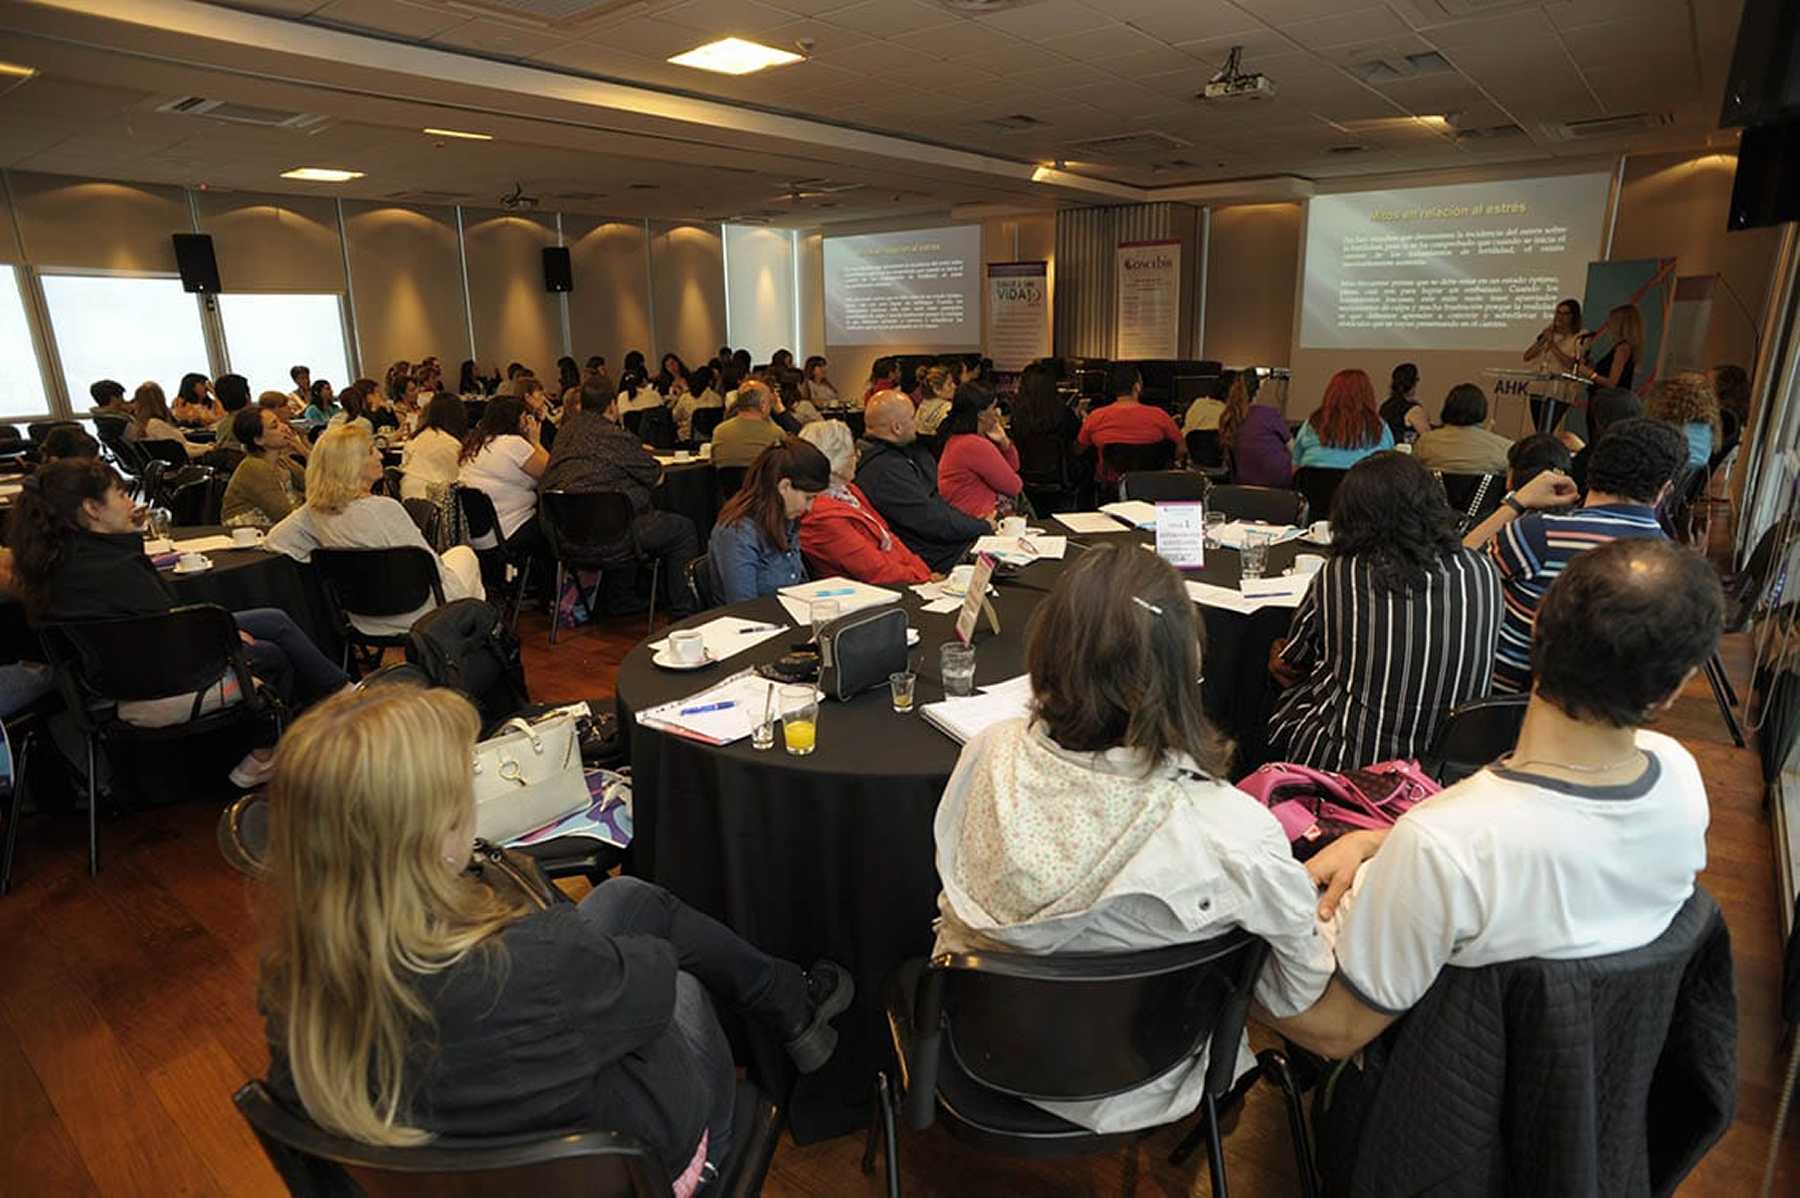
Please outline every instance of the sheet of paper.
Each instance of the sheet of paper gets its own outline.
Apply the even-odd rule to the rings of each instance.
[[[693,630],[701,633],[706,650],[713,660],[722,661],[790,630],[785,624],[749,620],[728,616],[715,619]],[[667,638],[651,644],[650,649],[659,652],[668,646]]]
[[[1277,606],[1298,607],[1313,580],[1311,574],[1296,574],[1240,580],[1240,590],[1245,597]]]
[[[1201,501],[1186,502],[1165,502],[1157,504],[1157,521],[1155,529],[1156,553],[1177,568],[1199,568],[1205,565],[1205,507]]]
[[[935,599],[924,604],[921,610],[927,613],[936,614],[942,614],[959,610],[963,604],[963,599],[958,596],[947,596],[942,598]]]
[[[1140,529],[1151,529],[1156,526],[1157,508],[1155,504],[1139,500],[1127,500],[1102,505],[1100,510]]]
[[[1060,535],[1046,535],[1015,537],[992,535],[979,538],[973,546],[975,553],[987,553],[1002,561],[1014,564],[1027,564],[1042,559],[1062,560],[1066,553],[1067,537]]]
[[[665,467],[676,465],[686,465],[703,459],[697,456],[693,455],[684,458],[671,455],[658,454],[654,456],[659,464]]]
[[[895,602],[901,597],[899,592],[862,583],[844,577],[833,577],[779,589],[777,597],[796,624],[809,627],[811,623],[811,605],[814,599],[834,599],[839,605],[840,615],[868,607]]]
[[[1223,546],[1241,551],[1247,533],[1254,530],[1272,536],[1271,544],[1279,544],[1300,538],[1301,530],[1290,525],[1274,525],[1243,521],[1233,521],[1220,526],[1217,532],[1218,539]]]
[[[1032,696],[1030,674],[1021,674],[1010,679],[978,688],[982,693],[994,696],[1007,696],[1028,700]]]
[[[775,695],[776,684],[746,669],[713,686],[682,699],[645,710],[636,716],[640,724],[715,745],[730,744],[749,735],[753,722],[760,717],[765,704],[772,702],[779,707],[779,697]]]
[[[1085,534],[1117,533],[1125,530],[1124,526],[1111,517],[1100,512],[1057,513],[1051,517],[1074,533]]]
[[[1028,716],[1030,696],[1028,685],[1022,694],[1017,688],[1001,684],[1002,689],[989,689],[972,696],[948,698],[938,702],[925,704],[919,710],[929,723],[957,741],[964,743],[989,726],[1004,720]]]
[[[202,553],[235,548],[235,544],[229,535],[215,535],[183,540],[179,540],[174,543],[175,551],[183,553],[197,552]]]
[[[1189,580],[1185,584],[1190,600],[1202,605],[1249,614],[1259,610],[1264,605],[1262,601],[1246,597],[1237,590]]]

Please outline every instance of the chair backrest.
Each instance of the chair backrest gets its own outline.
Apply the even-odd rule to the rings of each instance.
[[[1072,455],[1068,444],[1053,429],[1023,434],[1014,439],[1020,461],[1019,474],[1022,481],[1028,486],[1048,488],[1066,488],[1072,485]]]
[[[404,474],[400,467],[391,465],[384,467],[381,481],[376,486],[375,493],[397,499],[401,498],[401,489],[404,478]]]
[[[410,630],[405,648],[406,660],[424,669],[432,684],[460,691],[478,706],[485,725],[512,715],[530,701],[517,641],[494,606],[477,599],[460,599],[441,606],[421,617]]]
[[[718,488],[719,501],[721,505],[737,493],[742,486],[748,472],[748,467],[715,467],[714,473]]]
[[[144,700],[200,691],[214,685],[228,670],[237,670],[244,695],[251,694],[250,680],[235,622],[223,607],[201,604],[174,608],[162,614],[42,625],[45,649],[61,677],[67,671],[86,697],[118,701]]]
[[[703,441],[710,440],[715,430],[724,417],[724,410],[722,406],[696,409],[691,415],[691,436],[694,441]]]
[[[621,422],[624,427],[641,439],[641,430],[644,414],[647,409],[635,409],[624,411],[621,415]]]
[[[1331,504],[1337,489],[1347,470],[1323,467],[1301,467],[1294,472],[1293,487],[1306,498],[1313,519],[1322,520],[1329,519]]]
[[[525,1193],[537,1198],[660,1198],[671,1193],[666,1173],[640,1140],[618,1133],[568,1131],[539,1135],[468,1140],[436,1139],[423,1146],[403,1148],[376,1147],[332,1134],[278,1103],[260,1081],[243,1086],[232,1099],[292,1194],[366,1195],[370,1198],[408,1198],[443,1195],[459,1198],[508,1198]]]
[[[1208,498],[1209,510],[1223,513],[1231,520],[1258,521],[1271,524],[1298,525],[1304,521],[1307,509],[1304,498],[1296,492],[1284,489],[1243,485],[1219,485],[1212,488]]]
[[[411,662],[398,662],[382,666],[364,677],[355,684],[357,690],[366,690],[377,687],[392,685],[409,685],[428,688],[434,685],[431,676],[424,668]]]
[[[481,489],[459,484],[456,491],[471,541],[498,536],[499,530],[497,512],[490,497]]]
[[[1184,439],[1191,462],[1197,467],[1223,467],[1225,462],[1218,429],[1195,429],[1186,433]]]
[[[1445,787],[1472,775],[1511,749],[1518,739],[1529,697],[1523,694],[1499,694],[1474,699],[1455,708],[1444,719],[1420,765]]]
[[[380,548],[317,549],[310,555],[325,590],[342,615],[381,618],[407,615],[431,603],[441,606],[445,600],[436,554],[417,545]]]
[[[50,432],[57,428],[66,427],[80,428],[78,422],[62,420],[32,422],[28,423],[27,428],[29,439],[35,444],[42,444]]]
[[[1205,499],[1212,485],[1205,475],[1193,471],[1169,470],[1165,471],[1128,473],[1120,479],[1120,496],[1122,500],[1163,501],[1199,501]]]
[[[1134,445],[1111,443],[1102,447],[1101,458],[1109,476],[1116,478],[1128,473],[1150,472],[1167,470],[1174,462],[1175,446],[1167,441],[1159,441],[1152,444]]]
[[[577,492],[558,489],[540,492],[539,501],[542,528],[553,556],[564,561],[586,559],[583,564],[598,564],[601,557],[615,557],[630,548],[632,523],[635,515],[630,499],[619,491]]]
[[[661,450],[673,449],[678,437],[678,432],[673,415],[667,408],[657,407],[640,412],[642,418],[636,429],[641,441]]]
[[[149,456],[162,461],[171,466],[185,466],[190,458],[181,442],[165,439],[150,439],[137,442],[140,448]]]
[[[715,581],[709,555],[703,553],[687,562],[684,568],[684,577],[696,603],[696,611],[705,611],[718,606],[718,588]]]
[[[946,954],[934,959],[921,977],[914,1008],[917,1061],[908,1063],[907,1112],[915,1127],[928,1123],[940,1052],[949,1052],[969,1076],[990,1089],[1033,1100],[1070,1101],[1100,1098],[1136,1088],[1211,1044],[1207,1083],[1217,1097],[1234,1081],[1237,1047],[1247,1018],[1251,989],[1268,951],[1266,943],[1240,930],[1205,942],[1124,953],[1030,956],[1000,953]]]
[[[267,799],[263,792],[253,792],[242,796],[221,812],[216,832],[218,845],[222,855],[230,866],[247,877],[258,879],[265,875],[270,833]]]
[[[1436,472],[1450,506],[1458,514],[1460,527],[1464,531],[1478,524],[1498,508],[1505,494],[1505,479],[1503,475],[1490,473],[1468,474]]]
[[[428,544],[438,545],[442,513],[438,505],[430,500],[416,497],[401,501],[404,508],[413,521]]]

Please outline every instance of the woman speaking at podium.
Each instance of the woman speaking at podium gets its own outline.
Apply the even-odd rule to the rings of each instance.
[[[1557,305],[1552,320],[1523,355],[1524,362],[1538,364],[1541,371],[1550,376],[1572,370],[1580,360],[1583,337],[1581,305],[1577,300],[1568,297]],[[1553,433],[1575,396],[1576,384],[1564,379],[1545,377],[1530,382],[1529,405],[1535,431]]]

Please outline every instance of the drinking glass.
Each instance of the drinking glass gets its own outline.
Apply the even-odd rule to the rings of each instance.
[[[1218,550],[1221,546],[1219,534],[1223,526],[1229,521],[1226,513],[1208,510],[1204,514],[1204,548]]]
[[[914,705],[914,693],[916,682],[916,675],[910,671],[900,671],[891,674],[889,679],[893,711],[900,713],[910,713]]]
[[[818,694],[815,688],[810,686],[782,686],[779,697],[782,718],[784,747],[789,754],[800,756],[811,754],[816,746],[819,706]]]
[[[814,641],[819,640],[822,629],[841,614],[841,605],[837,599],[815,599],[810,603],[809,612]]]
[[[945,642],[940,649],[940,663],[943,686],[947,697],[968,696],[974,694],[975,651],[973,647],[959,642]]]
[[[751,740],[753,749],[760,751],[768,750],[773,747],[775,725],[773,716],[767,721],[761,720],[761,712],[752,717]]]
[[[1268,550],[1273,539],[1272,533],[1252,530],[1246,532],[1241,553],[1242,577],[1248,579],[1259,579],[1263,577],[1266,567]]]
[[[146,531],[151,540],[167,540],[172,528],[172,511],[166,507],[157,506],[149,508],[146,518]]]

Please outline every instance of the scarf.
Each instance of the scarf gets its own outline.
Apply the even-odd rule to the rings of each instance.
[[[834,480],[823,494],[856,510],[867,512],[874,521],[879,537],[879,547],[882,552],[890,552],[892,547],[892,536],[887,526],[873,510],[865,506],[853,488],[847,483],[840,483]]]

